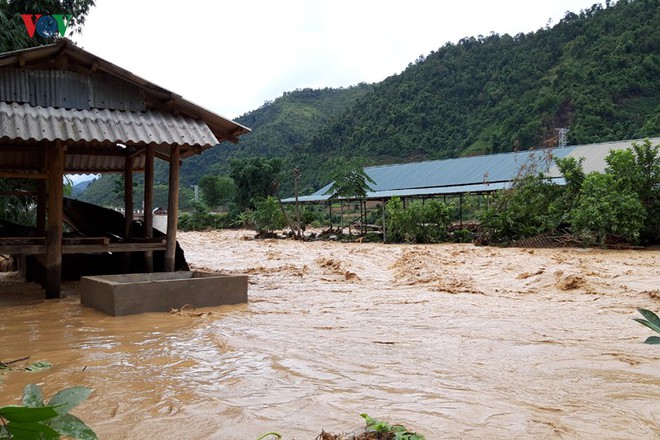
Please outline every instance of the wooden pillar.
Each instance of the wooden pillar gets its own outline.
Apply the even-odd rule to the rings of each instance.
[[[36,222],[37,234],[42,237],[45,237],[46,233],[47,196],[48,193],[47,180],[39,179],[37,182],[37,201]],[[48,150],[42,147],[39,148],[41,162],[40,171],[48,172],[47,164],[48,162]]]
[[[147,145],[145,152],[145,163],[144,186],[144,220],[143,224],[144,228],[144,238],[153,238],[153,195],[154,173],[154,147],[151,145]],[[144,258],[145,272],[149,273],[153,272],[153,251],[148,251],[144,253]]]
[[[37,203],[36,220],[36,224],[37,234],[42,237],[44,237],[46,233],[46,224],[47,202],[47,184],[46,180],[40,179],[37,182]]]
[[[124,168],[124,206],[125,224],[124,239],[129,240],[132,236],[132,228],[134,216],[133,189],[133,177],[132,158],[128,151],[126,153]],[[124,272],[128,273],[132,272],[131,267],[132,267],[131,262],[132,257],[130,252],[126,252],[124,255]]]
[[[48,173],[47,233],[46,280],[45,286],[46,294],[46,299],[59,298],[61,294],[62,245],[63,227],[63,185],[64,163],[64,144],[57,139],[54,144],[49,148]]]
[[[179,180],[179,156],[180,152],[178,146],[172,146],[171,151],[169,171],[169,184],[168,199],[167,222],[167,240],[164,261],[164,272],[170,272],[174,271],[175,263],[176,239],[178,212]]]
[[[127,154],[125,159],[124,176],[124,185],[125,217],[125,227],[124,238],[127,239],[131,238],[132,226],[134,216],[133,212],[134,208],[133,197],[133,173],[132,160],[131,156]]]
[[[328,201],[329,214],[330,230],[331,232],[333,227],[332,218],[332,202],[330,201]]]

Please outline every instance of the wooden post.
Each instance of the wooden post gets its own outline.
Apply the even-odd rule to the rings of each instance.
[[[46,299],[60,298],[61,294],[62,245],[63,227],[63,185],[64,163],[64,145],[59,139],[49,148],[48,163],[48,200],[47,237],[46,274]]]
[[[133,178],[132,157],[127,150],[126,153],[124,168],[124,205],[125,224],[124,239],[129,241],[132,236],[132,227],[134,216],[133,209],[134,211],[133,194]],[[131,253],[127,252],[123,256],[124,262],[124,272],[128,273],[132,272],[131,267]]]
[[[176,237],[178,213],[179,177],[179,156],[180,152],[178,146],[171,146],[171,151],[169,171],[169,184],[168,199],[167,222],[167,238],[165,255],[164,260],[164,272],[170,272],[174,271],[175,263],[176,241]]]
[[[39,179],[37,182],[37,203],[36,222],[37,234],[42,237],[45,237],[46,233],[47,196],[48,192],[47,181],[43,179]],[[48,171],[48,149],[41,147],[39,149],[39,153],[41,163],[40,172]]]
[[[124,185],[125,217],[125,227],[124,238],[127,239],[131,238],[132,226],[134,216],[133,212],[134,208],[133,197],[133,178],[132,157],[127,153],[125,158],[124,175]]]
[[[151,145],[147,145],[145,152],[145,163],[144,186],[144,220],[143,224],[144,228],[144,237],[148,239],[153,237],[153,195],[154,173],[154,147]],[[149,273],[153,272],[153,251],[148,251],[144,253],[145,265],[145,272]]]
[[[37,234],[42,237],[44,237],[46,233],[46,223],[47,201],[47,182],[40,178],[37,182],[37,203],[36,222]]]
[[[330,228],[330,232],[332,232],[333,225],[332,220],[332,202],[330,201],[328,201],[329,215]]]

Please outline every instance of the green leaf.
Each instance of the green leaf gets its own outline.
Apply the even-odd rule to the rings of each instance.
[[[37,408],[27,408],[25,407],[12,405],[10,406],[0,407],[0,416],[11,422],[36,422],[46,420],[57,416],[58,414],[53,407],[48,406]]]
[[[34,363],[26,367],[25,366],[25,371],[34,372],[36,372],[48,369],[52,367],[52,364],[46,361],[40,361],[35,363]]]
[[[60,414],[65,414],[78,405],[83,401],[91,394],[91,390],[88,388],[80,386],[65,389],[60,391],[53,396],[47,405],[53,406],[57,406],[56,411]]]
[[[36,408],[40,407],[44,407],[44,399],[42,391],[37,385],[33,384],[29,384],[25,386],[23,393],[23,398],[22,402],[25,407]]]
[[[377,421],[369,416],[365,413],[361,413],[360,416],[365,420],[367,428],[371,427],[372,426],[377,423]]]
[[[644,343],[654,345],[660,345],[660,337],[652,336],[650,337],[648,337],[644,342]]]
[[[649,324],[643,324],[648,327],[659,333],[660,333],[660,318],[653,312],[649,310],[643,309],[638,309],[638,312],[643,315],[646,319]]]
[[[65,436],[80,440],[97,440],[98,438],[94,431],[90,428],[80,419],[70,414],[66,414],[54,419],[49,426],[62,435]]]
[[[7,428],[13,437],[13,439],[19,440],[59,440],[60,436],[56,431],[44,424],[33,422],[10,422],[7,426]]]

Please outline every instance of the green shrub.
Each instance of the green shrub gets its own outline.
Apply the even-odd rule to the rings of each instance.
[[[616,179],[610,174],[604,174],[595,172],[587,175],[580,191],[577,206],[570,212],[571,229],[574,235],[587,244],[604,244],[608,236],[612,235],[633,243],[637,242],[644,223],[646,213],[638,195],[629,189],[616,184]]]
[[[387,220],[386,237],[389,242],[422,243],[436,243],[447,239],[447,225],[454,212],[454,207],[438,201],[431,200],[424,204],[412,204],[404,209],[401,198],[395,197],[386,203]]]
[[[269,196],[268,197],[254,202],[255,206],[255,210],[250,213],[250,220],[257,232],[261,234],[264,233],[271,233],[277,229],[280,229],[286,226],[286,220],[281,210],[279,203],[276,198]]]
[[[389,435],[387,437],[383,436],[382,438],[391,438],[394,440],[425,440],[425,437],[419,434],[410,431],[402,425],[392,425],[387,422],[371,418],[371,417],[364,413],[359,415],[365,419],[367,432],[372,432],[385,435]]]
[[[553,208],[553,202],[559,199],[564,189],[549,182],[541,175],[523,177],[511,188],[497,193],[493,203],[481,215],[481,227],[489,242],[506,243],[525,238],[531,237],[559,227],[560,219]]]

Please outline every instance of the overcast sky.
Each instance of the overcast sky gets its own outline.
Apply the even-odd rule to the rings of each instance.
[[[578,12],[599,1],[593,0],[405,0],[394,2],[387,0],[205,0],[96,0],[97,5],[91,10],[82,34],[73,38],[81,47],[193,102],[226,117],[234,118],[297,88],[339,87],[380,81],[403,70],[420,55],[425,55],[448,42],[456,42],[464,37],[483,35],[527,33],[558,22],[567,11]]]

